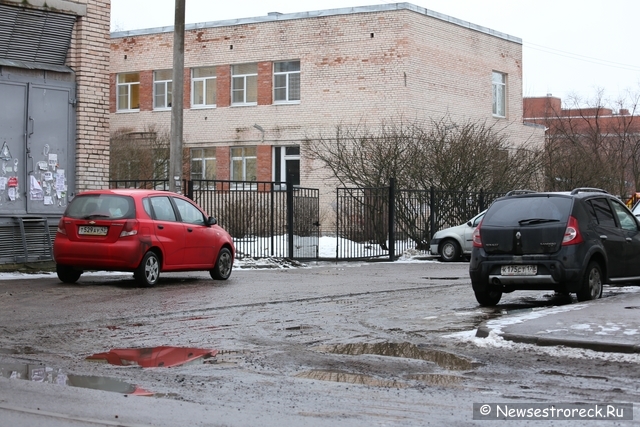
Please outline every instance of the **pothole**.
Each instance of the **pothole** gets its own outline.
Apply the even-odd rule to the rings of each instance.
[[[199,364],[206,363],[218,353],[218,350],[165,346],[135,349],[113,349],[107,352],[95,354],[87,357],[86,360],[121,366],[125,366],[136,365],[144,368],[155,367],[170,367],[188,364]]]
[[[384,343],[357,343],[319,346],[317,350],[324,352],[336,354],[357,355],[369,354],[392,357],[416,359],[432,362],[445,369],[452,370],[469,370],[474,367],[471,360],[449,353],[442,351],[430,349],[422,349],[411,343]]]
[[[8,363],[0,363],[0,375],[6,378],[61,385],[99,390],[132,395],[152,396],[154,393],[145,390],[133,384],[128,383],[109,377],[78,375],[65,373],[60,369],[56,369],[40,364]]]
[[[386,380],[367,375],[350,373],[349,372],[325,370],[312,370],[296,374],[295,377],[324,381],[328,381],[344,383],[364,385],[377,387],[396,388],[404,388],[408,387],[408,384],[397,380]]]

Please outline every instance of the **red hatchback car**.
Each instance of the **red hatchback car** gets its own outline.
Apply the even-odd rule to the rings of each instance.
[[[181,195],[166,191],[127,189],[89,191],[79,194],[71,201],[59,223],[53,247],[57,273],[60,280],[66,283],[75,283],[84,270],[132,271],[136,280],[146,287],[154,286],[158,280],[160,272],[179,271],[208,270],[213,279],[226,280],[231,274],[235,252],[231,236],[191,200]]]

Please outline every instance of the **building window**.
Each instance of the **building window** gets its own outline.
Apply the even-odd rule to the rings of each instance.
[[[191,158],[191,171],[190,176],[191,180],[216,180],[216,147],[210,147],[208,148],[193,148],[190,150]]]
[[[290,61],[288,62],[278,62],[274,63],[274,103],[298,103],[300,100],[300,61]]]
[[[506,117],[506,75],[502,73],[493,71],[492,76],[493,98],[493,115],[499,117]]]
[[[192,68],[192,107],[198,108],[207,107],[216,107],[216,67]]]
[[[300,146],[295,146],[277,147],[277,146],[273,148],[273,179],[276,184],[276,189],[285,190],[287,185],[298,186],[300,185]]]
[[[231,147],[231,176],[234,181],[257,181],[257,167],[256,146],[252,147]]]
[[[162,70],[160,71],[154,71],[154,109],[166,109],[171,108],[172,102],[172,70]]]
[[[135,72],[136,73],[123,73],[117,75],[117,110],[122,111],[139,110],[139,94],[140,78],[139,73]]]
[[[232,105],[257,105],[257,63],[248,64],[232,65]]]

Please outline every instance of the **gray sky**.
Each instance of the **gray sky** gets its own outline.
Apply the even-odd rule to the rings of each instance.
[[[637,44],[638,22],[640,15],[640,1],[635,0],[434,0],[414,0],[409,3],[521,38],[523,42],[523,96],[544,96],[549,93],[564,99],[574,94],[583,99],[593,99],[599,89],[604,90],[606,98],[614,99],[623,98],[628,91],[640,95],[640,49]],[[390,4],[396,2],[381,0],[238,0],[234,1],[186,0],[186,24],[193,23],[262,16],[272,12],[289,13],[381,4]],[[174,22],[175,0],[111,0],[111,31],[117,31],[172,26]]]

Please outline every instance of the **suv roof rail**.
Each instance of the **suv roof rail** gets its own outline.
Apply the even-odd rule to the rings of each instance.
[[[583,192],[595,192],[609,194],[608,191],[601,189],[597,188],[585,187],[579,187],[571,191],[571,195],[574,195]]]
[[[536,191],[524,189],[520,189],[522,190],[513,190],[508,192],[505,196],[506,197],[522,194],[525,194],[536,193]]]

